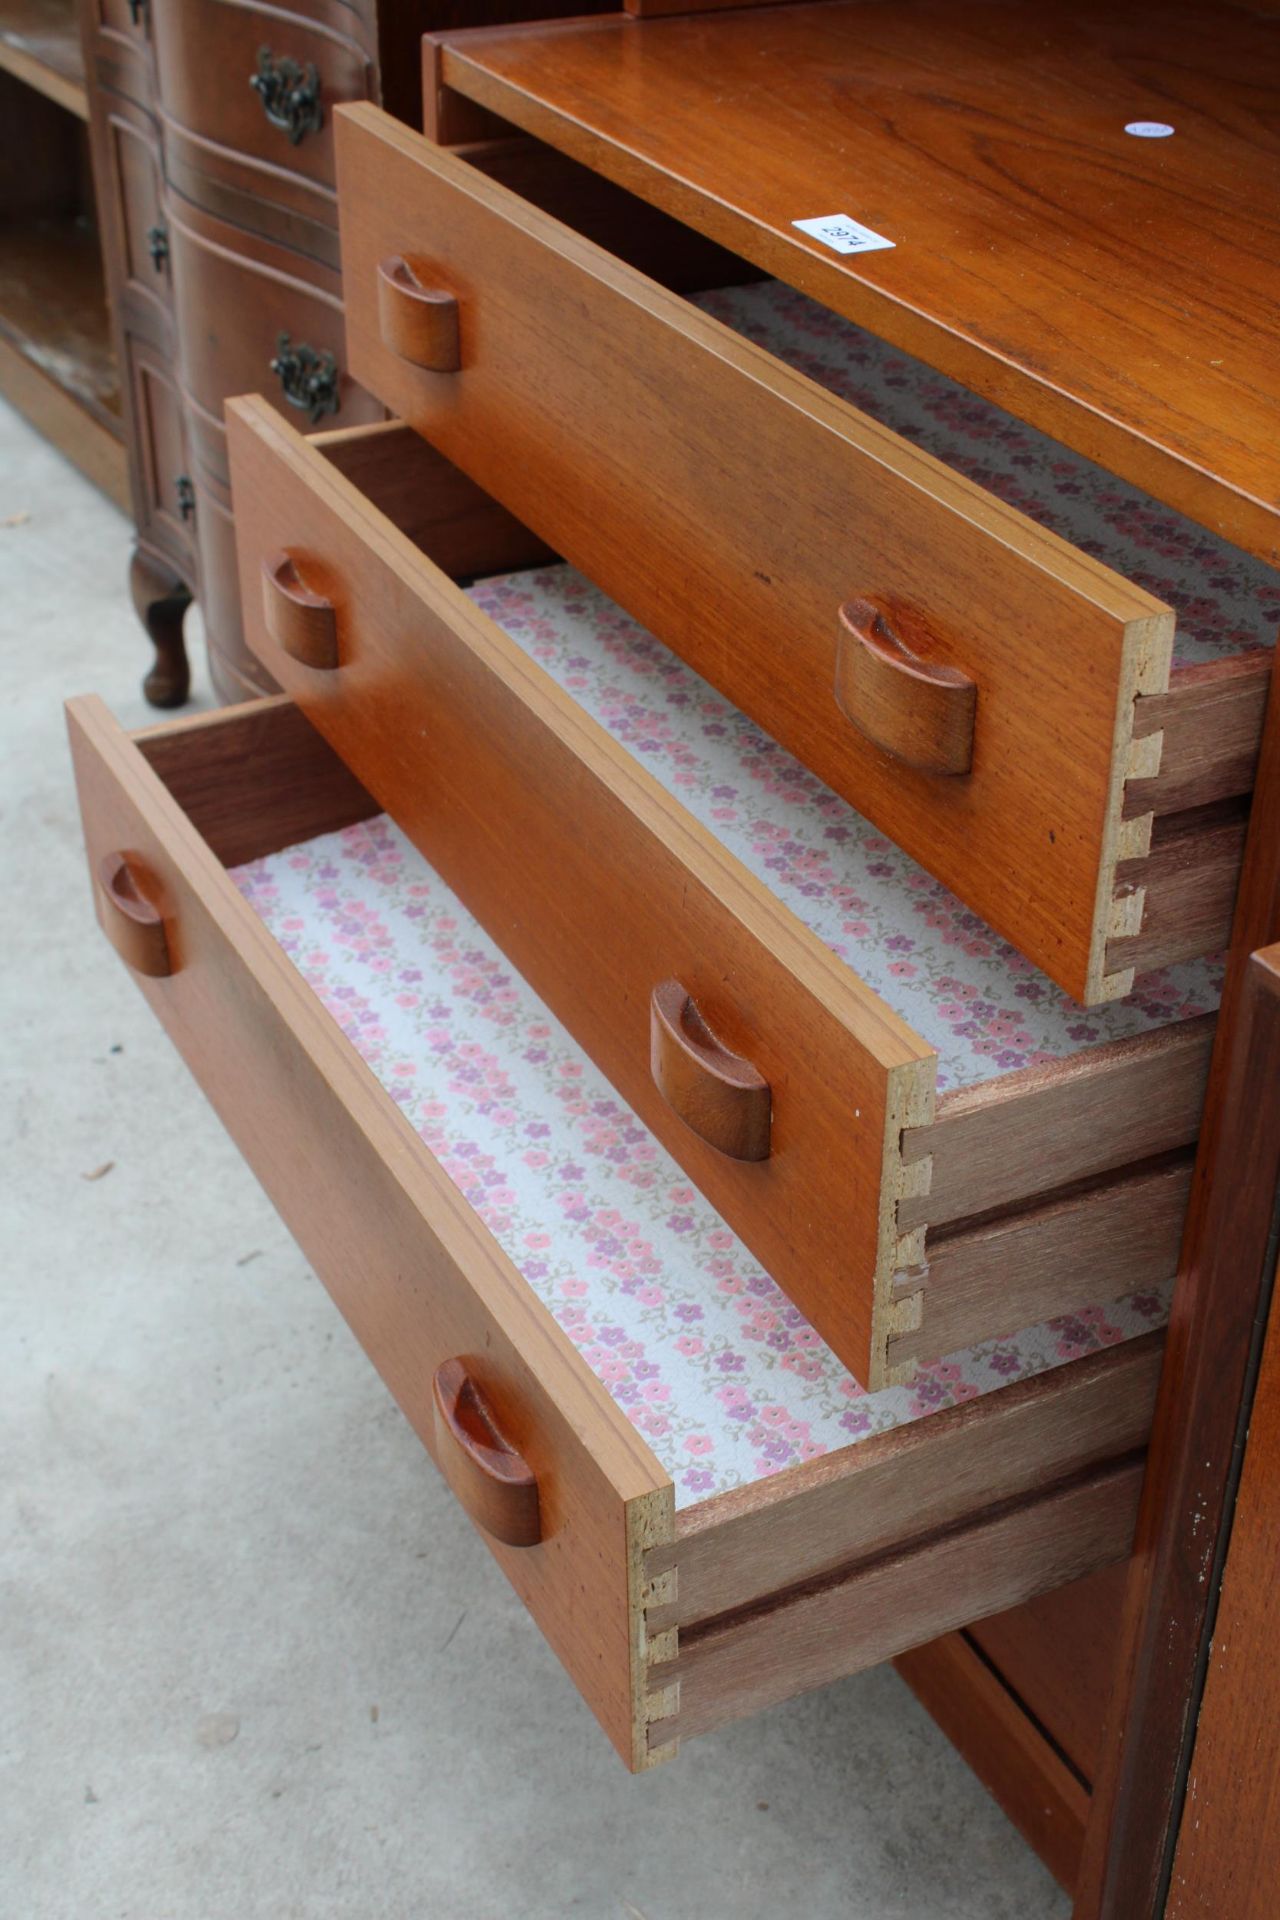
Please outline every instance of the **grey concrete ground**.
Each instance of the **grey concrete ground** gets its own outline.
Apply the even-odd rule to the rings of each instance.
[[[674,1766],[631,1780],[494,1568],[92,922],[58,704],[65,693],[98,689],[129,723],[151,719],[137,691],[145,647],[125,595],[126,522],[0,406],[0,811],[3,857],[0,1175],[0,1912],[3,1920],[607,1920],[1049,1920],[1068,1904],[891,1670],[868,1673],[692,1745]]]

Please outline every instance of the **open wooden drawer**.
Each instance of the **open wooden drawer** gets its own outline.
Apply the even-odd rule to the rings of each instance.
[[[568,568],[511,574],[539,557],[532,537],[414,433],[394,425],[304,439],[260,399],[232,402],[229,420],[246,638],[263,663],[411,838],[859,1380],[875,1388],[953,1350],[1162,1281],[1175,1269],[1216,1005],[1217,971],[1203,963],[1088,1017]],[[713,1099],[736,1062],[764,1084],[762,1141],[726,1139]],[[678,1050],[655,997],[675,982],[710,1042]],[[464,590],[450,576],[495,576]]]
[[[534,145],[498,141],[461,158],[362,104],[335,116],[349,362],[354,375],[877,824],[1072,995],[1091,1005],[1130,992],[1135,973],[1222,947],[1229,925],[1270,656],[1230,657],[1172,672],[1176,625],[1170,606],[627,262],[633,205],[620,191],[609,251],[575,230],[582,170]],[[1252,644],[1271,647],[1276,609]],[[600,228],[598,180],[590,188],[594,231]],[[533,179],[541,206],[510,185]]]
[[[282,698],[125,736],[96,698],[71,703],[71,736],[99,920],[410,1420],[630,1767],[670,1756],[683,1739],[1090,1571],[1127,1552],[1159,1358],[1158,1331],[1089,1352],[1160,1317],[1151,1300],[961,1357],[884,1396],[863,1396],[732,1240],[686,1191],[684,1251],[653,1265],[633,1237],[625,1258],[606,1236],[628,1237],[628,1212],[599,1205],[637,1165],[652,1253],[672,1239],[661,1215],[681,1181],[499,955],[294,707]],[[704,1308],[703,1355],[681,1354],[634,1277]],[[734,1286],[787,1333],[781,1345],[751,1334]],[[537,1203],[564,1222],[556,1241],[529,1231]],[[495,1131],[524,1145],[499,1162],[484,1152]],[[422,1039],[406,1056],[392,1027],[402,1016]]]

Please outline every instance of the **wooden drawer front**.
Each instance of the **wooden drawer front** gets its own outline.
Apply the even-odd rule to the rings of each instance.
[[[1115,902],[1115,861],[1144,852],[1150,817],[1121,821],[1124,781],[1152,750],[1131,747],[1134,695],[1167,685],[1173,617],[1158,603],[444,150],[364,105],[338,115],[339,202],[351,372],[899,842],[1072,994],[1093,1000],[1128,990],[1128,975],[1104,975],[1105,940],[1127,929],[1141,897]],[[842,606],[869,601],[915,651],[977,686],[971,772],[929,773],[877,745],[847,719],[835,695]],[[426,308],[395,283],[397,259],[421,285],[457,299],[458,372],[425,369],[440,347],[413,333]],[[886,737],[897,727],[891,701],[910,677],[888,667],[888,693],[872,688]],[[840,674],[867,651],[846,635]]]
[[[195,464],[197,495],[195,537],[199,557],[202,613],[207,638],[210,675],[219,698],[229,704],[279,690],[270,675],[245,644],[236,557],[236,530],[225,487],[203,472],[198,460]]]
[[[298,174],[323,188],[333,187],[333,113],[337,103],[367,99],[373,72],[363,48],[340,32],[251,0],[182,0],[181,6],[158,8],[154,29],[160,94],[166,119],[218,150],[230,149],[258,160],[263,198],[272,198],[272,174]],[[278,119],[292,120],[292,126],[278,124],[267,114],[267,96]],[[286,73],[288,61],[299,71]]]
[[[415,842],[735,1230],[864,1381],[882,1344],[894,1263],[893,1221],[882,1196],[897,1189],[899,1131],[932,1108],[932,1055],[899,1019],[474,606],[434,562],[412,547],[318,450],[283,428],[261,402],[236,402],[228,409],[246,639],[268,669]],[[768,1158],[739,1159],[699,1136],[664,1098],[653,1073],[653,994],[667,981],[679,982],[721,1043],[765,1078],[772,1098]],[[335,665],[303,664],[278,639],[281,590],[264,578],[287,555],[306,591],[332,603]]]
[[[411,1422],[483,1532],[485,1518],[441,1424],[433,1384],[443,1363],[460,1358],[483,1391],[502,1434],[536,1478],[538,1544],[487,1543],[631,1768],[672,1756],[682,1739],[1114,1561],[1128,1550],[1161,1345],[1151,1334],[867,1438],[674,1513],[672,1484],[643,1441],[258,919],[225,870],[370,817],[375,803],[292,705],[279,697],[126,737],[96,698],[71,703],[70,729],[98,919]]]
[[[162,210],[160,159],[150,118],[130,102],[117,95],[104,96],[104,145],[107,158],[107,180],[99,185],[99,200],[108,204],[125,289],[136,298],[165,307],[168,303],[170,282],[167,227]]]
[[[97,21],[103,28],[144,45],[148,37],[152,10],[149,4],[131,4],[131,0],[97,0],[93,10]]]
[[[233,395],[259,391],[306,431],[316,426],[334,427],[381,418],[383,408],[346,373],[342,302],[335,291],[289,269],[304,265],[281,250],[236,233],[192,211],[171,209],[170,241],[181,377],[203,429],[202,438],[222,441],[224,400]],[[316,367],[322,384],[311,404],[306,401],[304,362]]]
[[[187,554],[192,543],[194,499],[187,486],[190,481],[180,398],[166,363],[148,343],[126,335],[124,342],[132,404],[135,457],[139,468],[136,496],[142,511],[139,530],[171,552]]]
[[[367,798],[293,710],[242,710],[129,743],[98,701],[86,701],[71,715],[72,741],[91,871],[124,852],[161,912],[172,972],[138,984],[423,1441],[435,1453],[432,1374],[449,1357],[466,1358],[538,1479],[544,1543],[516,1550],[488,1539],[496,1557],[629,1763],[634,1759],[632,1678],[636,1566],[641,1548],[662,1535],[671,1498],[643,1444],[556,1329],[238,894],[216,855],[232,863],[371,811]],[[210,850],[147,761],[162,765],[203,818]]]

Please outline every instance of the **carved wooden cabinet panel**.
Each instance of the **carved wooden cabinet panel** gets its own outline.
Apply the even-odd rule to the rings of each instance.
[[[214,686],[226,700],[271,691],[270,681],[244,645],[232,556],[234,543],[222,407],[229,396],[260,391],[307,432],[381,419],[383,410],[346,375],[334,184],[333,112],[340,103],[370,98],[421,124],[420,35],[441,27],[604,10],[607,0],[478,0],[462,9],[447,0],[295,0],[282,7],[263,0],[80,0],[95,176],[116,345],[124,386],[131,487],[137,531],[132,587],[159,657],[146,686],[156,705],[180,704],[188,685],[180,625],[189,595],[200,598]]]
[[[190,564],[192,554],[191,521],[194,510],[181,397],[167,361],[154,345],[136,335],[125,334],[122,345],[137,462],[134,493],[139,536],[178,562]]]

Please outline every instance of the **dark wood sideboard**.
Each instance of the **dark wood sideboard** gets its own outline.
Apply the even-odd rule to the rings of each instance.
[[[235,394],[262,392],[305,429],[343,427],[383,418],[383,410],[346,372],[332,144],[332,112],[340,102],[370,99],[412,122],[420,122],[420,37],[425,30],[603,10],[603,0],[568,5],[539,0],[300,0],[286,8],[238,0],[81,0],[84,65],[98,210],[136,537],[131,577],[134,600],[157,653],[145,690],[155,706],[180,706],[189,690],[182,621],[192,596],[201,605],[214,687],[229,702],[272,691],[270,679],[243,642],[222,403]]]

